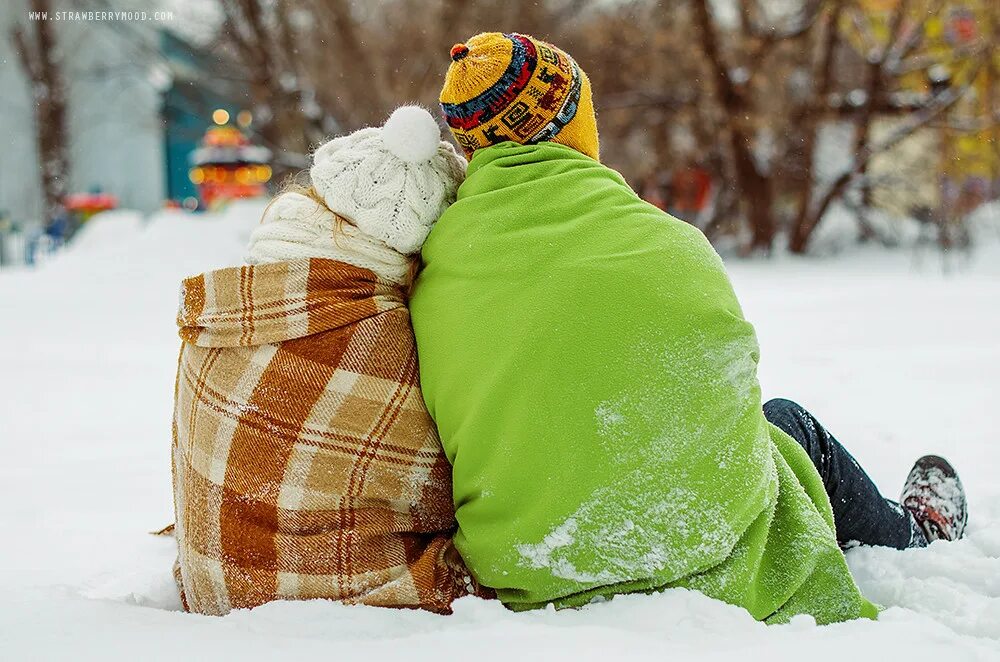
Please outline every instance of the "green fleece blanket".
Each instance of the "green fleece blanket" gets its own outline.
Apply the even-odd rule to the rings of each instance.
[[[763,418],[756,372],[758,348],[753,328],[744,318],[719,257],[697,229],[640,200],[617,173],[566,147],[548,142],[532,146],[505,143],[476,152],[455,204],[444,213],[423,248],[424,264],[410,307],[419,350],[422,390],[453,468],[458,548],[474,575],[513,609],[581,605],[599,596],[685,586],[745,608],[756,618],[778,623],[802,612],[823,623],[876,615],[876,609],[859,594],[835,540],[830,506],[819,477],[802,448]]]

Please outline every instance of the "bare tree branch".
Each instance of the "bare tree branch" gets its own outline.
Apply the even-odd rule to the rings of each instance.
[[[811,223],[816,224],[832,203],[854,182],[856,178],[866,167],[874,156],[888,151],[937,117],[951,108],[972,89],[976,76],[971,76],[968,83],[957,89],[949,89],[939,94],[932,104],[908,118],[885,139],[876,145],[866,145],[862,151],[858,153],[851,168],[843,172],[832,184],[811,213]]]

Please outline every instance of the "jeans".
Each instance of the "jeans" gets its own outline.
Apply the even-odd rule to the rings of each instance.
[[[837,540],[841,547],[847,547],[854,543],[900,549],[927,546],[927,539],[911,513],[896,502],[883,497],[873,482],[847,450],[804,408],[788,399],[772,399],[763,406],[766,419],[797,441],[806,451],[820,475],[833,509]]]

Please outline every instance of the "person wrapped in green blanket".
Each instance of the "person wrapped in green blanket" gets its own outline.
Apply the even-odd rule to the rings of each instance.
[[[686,587],[747,609],[756,619],[783,623],[798,614],[811,614],[820,624],[876,615],[878,610],[858,592],[836,540],[831,505],[818,472],[803,447],[765,419],[756,375],[758,348],[754,330],[744,318],[720,258],[699,230],[640,200],[618,173],[599,163],[596,125],[587,77],[565,52],[525,35],[487,33],[455,46],[441,99],[446,121],[472,161],[454,204],[440,218],[423,248],[423,266],[410,305],[420,358],[422,390],[451,464],[457,521],[456,545],[474,576],[512,609],[578,606],[617,594]]]

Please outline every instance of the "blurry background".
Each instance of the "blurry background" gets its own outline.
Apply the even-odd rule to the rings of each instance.
[[[415,101],[434,108],[452,44],[484,30],[521,31],[554,42],[572,54],[592,78],[604,162],[622,172],[642,197],[703,229],[721,250],[740,253],[819,252],[857,241],[932,244],[950,250],[968,248],[973,241],[969,218],[981,218],[1000,195],[1000,7],[996,0],[681,0],[371,0],[11,0],[0,6],[0,258],[0,264],[33,261],[38,252],[60,246],[91,214],[117,206],[147,213],[167,205],[203,210],[235,197],[264,195],[307,164],[309,151],[328,136],[382,121],[398,104]],[[132,11],[131,20],[101,19],[106,11]]]

